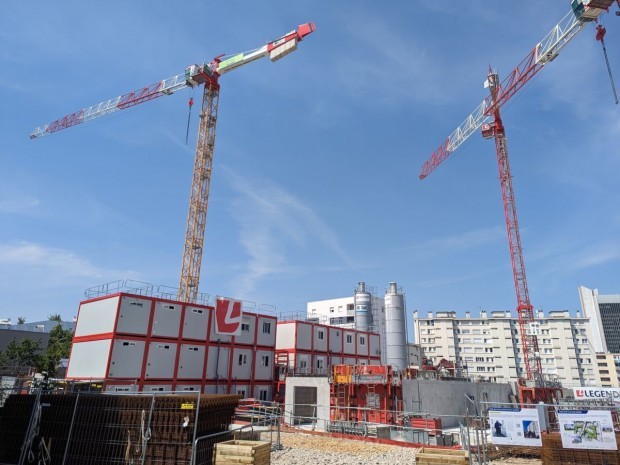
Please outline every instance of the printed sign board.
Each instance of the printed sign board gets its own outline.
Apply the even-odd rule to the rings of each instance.
[[[558,417],[563,447],[573,449],[594,449],[617,450],[617,446],[611,412],[607,410],[558,410]]]
[[[585,387],[573,387],[573,393],[576,400],[601,400],[612,399],[616,403],[620,403],[620,388],[607,388]]]
[[[537,447],[541,447],[542,443],[540,429],[540,423],[537,409],[533,408],[493,408],[488,411],[492,437],[491,442],[496,445],[516,445]]]
[[[221,335],[228,335],[239,336],[241,333],[242,311],[242,301],[216,296],[215,323],[215,333]]]

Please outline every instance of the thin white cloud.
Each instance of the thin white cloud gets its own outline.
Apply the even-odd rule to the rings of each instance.
[[[400,35],[387,22],[358,11],[353,17],[348,17],[344,25],[348,34],[358,43],[360,52],[356,55],[340,56],[330,66],[333,76],[341,82],[340,88],[356,99],[367,101],[371,94],[373,103],[401,104],[412,101],[431,103],[445,103],[448,98],[436,81],[442,77],[436,62],[424,46],[412,43],[412,39],[404,34]]]
[[[33,270],[45,271],[45,273],[52,273],[57,276],[76,277],[102,278],[105,273],[86,259],[70,251],[58,248],[47,247],[42,245],[28,242],[18,242],[13,244],[4,244],[0,245],[0,265],[9,265],[13,267],[26,268]]]
[[[439,237],[426,242],[401,249],[406,250],[424,252],[428,254],[432,254],[450,251],[470,249],[498,241],[505,236],[505,229],[499,226],[475,230],[448,236]]]
[[[24,199],[10,200],[4,200],[0,201],[0,213],[21,213],[32,210],[40,205],[39,199],[32,197],[22,198]]]
[[[267,181],[248,180],[226,167],[222,167],[239,197],[233,203],[233,214],[240,227],[240,241],[249,257],[248,263],[243,265],[243,271],[238,280],[237,295],[246,295],[254,291],[259,281],[269,276],[283,276],[299,272],[300,268],[289,263],[287,259],[287,245],[292,242],[298,247],[302,247],[307,239],[315,237],[332,251],[349,268],[354,267],[353,262],[341,244],[335,232],[319,218],[313,210],[284,189]]]
[[[576,272],[590,268],[603,266],[613,262],[620,261],[620,243],[616,240],[609,240],[589,246],[579,247],[574,244],[566,244],[565,250],[558,250],[555,256],[550,257],[548,261],[554,263],[547,267],[540,269],[539,274],[542,276],[558,276]]]
[[[10,274],[13,278],[11,287],[3,286],[6,291],[16,291],[20,288],[32,288],[33,283],[40,288],[61,288],[67,286],[82,288],[117,279],[121,277],[139,280],[143,279],[141,273],[131,270],[108,269],[98,266],[88,259],[72,251],[64,249],[26,241],[16,241],[16,242],[0,244],[0,275],[8,276]]]
[[[585,250],[569,267],[573,270],[578,270],[602,265],[611,262],[620,260],[620,243],[616,241],[602,244],[598,244]]]
[[[459,283],[472,280],[478,279],[482,277],[492,275],[497,273],[498,269],[494,269],[492,270],[488,269],[483,272],[474,273],[470,274],[463,274],[456,276],[449,276],[441,278],[415,282],[412,284],[416,287],[421,288],[444,287],[447,285]]]

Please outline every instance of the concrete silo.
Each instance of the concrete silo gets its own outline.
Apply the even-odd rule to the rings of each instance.
[[[369,331],[372,326],[372,307],[371,294],[366,291],[366,287],[364,282],[359,282],[358,287],[355,291],[354,297],[355,313],[355,329],[363,331]]]
[[[385,295],[385,315],[386,363],[394,369],[402,370],[408,366],[408,350],[407,345],[406,322],[404,299],[404,295],[399,291],[395,282],[390,282],[389,289]]]

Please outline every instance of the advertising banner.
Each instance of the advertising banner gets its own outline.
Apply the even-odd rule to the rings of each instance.
[[[594,449],[617,450],[617,446],[612,419],[611,412],[606,410],[558,410],[558,417],[563,448],[580,449]]]
[[[496,445],[501,445],[541,447],[542,445],[540,430],[540,423],[537,409],[533,408],[491,408],[488,413],[492,436],[491,442]]]
[[[620,403],[620,388],[608,388],[586,387],[573,387],[573,393],[576,400],[601,400],[612,399],[616,404]]]

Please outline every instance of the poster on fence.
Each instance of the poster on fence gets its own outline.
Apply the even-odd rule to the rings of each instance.
[[[492,437],[491,442],[496,445],[516,445],[538,447],[542,446],[540,430],[540,423],[537,409],[533,408],[493,408],[488,411]]]
[[[611,412],[607,410],[558,410],[558,417],[563,448],[580,449],[594,449],[617,450],[617,446]]]

